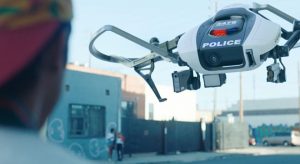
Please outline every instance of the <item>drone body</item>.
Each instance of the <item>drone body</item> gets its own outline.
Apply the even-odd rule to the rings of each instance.
[[[294,18],[275,8],[269,5],[254,4],[252,7],[238,5],[225,8],[217,12],[215,16],[209,19],[202,24],[176,37],[172,40],[162,43],[156,38],[152,38],[149,43],[120,29],[110,25],[106,25],[96,32],[90,43],[89,49],[94,56],[102,60],[110,62],[123,64],[134,69],[150,86],[160,102],[165,101],[160,95],[151,76],[154,69],[155,62],[164,60],[170,62],[183,66],[188,67],[188,70],[178,72],[176,71],[172,74],[174,91],[178,93],[185,90],[196,90],[200,88],[200,74],[203,74],[204,87],[217,87],[223,85],[226,81],[226,73],[247,71],[255,69],[262,65],[268,58],[273,58],[274,63],[267,67],[267,82],[281,83],[286,81],[285,74],[285,67],[280,58],[288,56],[290,50],[299,46],[296,44],[300,38],[300,22]],[[150,54],[140,58],[126,58],[114,55],[107,55],[102,53],[95,48],[94,43],[97,38],[107,31],[113,32],[145,48],[150,50]],[[293,31],[289,32],[259,13],[262,10],[267,10],[286,20],[294,25]],[[278,45],[278,41],[282,38],[288,41],[283,45]],[[177,48],[178,52],[174,52]]]
[[[214,18],[208,20],[201,25],[183,34],[178,43],[178,53],[181,59],[187,63],[194,70],[202,74],[220,74],[232,72],[238,72],[252,70],[260,66],[266,59],[262,56],[274,48],[278,43],[281,33],[281,27],[278,25],[256,14],[248,8],[234,6],[236,7],[227,8],[219,11]]]

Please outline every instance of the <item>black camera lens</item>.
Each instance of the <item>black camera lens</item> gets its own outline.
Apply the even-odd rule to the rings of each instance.
[[[207,65],[213,66],[215,67],[220,65],[221,63],[221,59],[219,55],[215,53],[210,53],[205,56],[206,62],[209,64]]]
[[[272,71],[270,67],[267,67],[267,82],[273,82],[274,81],[273,78],[274,80],[274,75],[275,75],[273,71]]]

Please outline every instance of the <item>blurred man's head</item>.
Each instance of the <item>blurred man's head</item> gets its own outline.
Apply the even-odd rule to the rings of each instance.
[[[70,22],[72,15],[71,0],[0,0],[0,77],[0,98],[17,98],[23,101],[24,105],[28,107],[30,111],[30,119],[34,122],[36,127],[40,127],[42,125],[54,106],[59,96],[61,84],[67,56],[67,48],[70,29]]]

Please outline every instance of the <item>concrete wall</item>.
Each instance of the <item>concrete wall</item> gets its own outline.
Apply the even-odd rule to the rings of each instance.
[[[221,150],[228,149],[240,148],[244,148],[248,147],[249,131],[248,124],[246,123],[242,123],[238,122],[234,123],[223,122],[219,122],[216,126],[216,136],[217,148]]]
[[[97,105],[105,107],[105,128],[106,134],[110,128],[118,126],[118,114],[120,109],[121,99],[121,80],[118,78],[75,71],[67,70],[66,73],[62,89],[62,96],[54,111],[47,121],[47,134],[49,141],[59,144],[75,153],[77,155],[86,158],[95,160],[107,158],[107,150],[105,136],[99,137],[76,138],[70,137],[70,104],[78,104]]]
[[[260,115],[252,116],[244,115],[244,120],[252,127],[258,127],[265,124],[266,125],[285,125],[292,126],[299,122],[299,116],[295,114],[286,114],[282,115]],[[220,116],[219,118],[224,121],[226,121],[227,120],[227,116]],[[234,116],[235,120],[239,120],[239,116]]]
[[[98,75],[105,75],[113,77],[116,77],[121,79],[122,97],[123,102],[124,101],[129,101],[134,103],[135,105],[135,113],[137,118],[144,119],[145,117],[145,83],[143,79],[137,75],[137,76],[128,75],[109,71],[96,69],[84,67],[73,65],[69,65],[66,67],[70,70],[78,71],[95,74]]]
[[[264,124],[269,125],[279,125],[281,124],[290,126],[295,125],[295,123],[299,122],[300,117],[299,108],[299,102],[298,98],[294,97],[296,98],[282,98],[268,99],[248,100],[244,100],[244,117],[245,121],[249,123],[252,127],[256,127],[260,126]],[[227,114],[233,114],[237,120],[239,116],[239,101],[235,104],[234,104],[222,113],[222,119],[227,119]]]

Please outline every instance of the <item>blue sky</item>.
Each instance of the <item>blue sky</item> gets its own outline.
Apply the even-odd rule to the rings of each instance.
[[[152,37],[158,37],[161,42],[172,39],[178,35],[200,24],[213,15],[215,1],[218,1],[218,8],[237,3],[242,3],[249,4],[253,2],[249,0],[240,1],[236,0],[191,0],[187,1],[171,0],[153,0],[149,1],[133,0],[74,0],[74,5],[75,15],[73,23],[73,32],[71,37],[69,62],[87,63],[90,61],[91,67],[136,75],[136,73],[124,66],[101,61],[91,56],[88,50],[88,45],[92,34],[104,25],[109,24],[114,25],[147,41]],[[298,96],[297,79],[297,64],[300,58],[300,49],[291,51],[290,57],[282,59],[287,67],[287,82],[282,84],[274,84],[266,82],[266,66],[272,63],[271,59],[259,68],[253,71],[243,73],[244,95],[245,99],[264,99],[269,98],[292,97]],[[97,42],[97,47],[107,53],[121,55],[127,57],[136,57],[144,55],[148,53],[148,51],[123,39],[112,34],[105,34],[104,37]],[[225,85],[217,89],[217,100],[218,104],[217,108],[225,108],[239,99],[239,74],[236,73],[227,74],[227,81]],[[171,72],[184,69],[173,64],[164,62],[158,62],[153,77],[157,84],[168,85],[172,86]],[[299,1],[291,0],[257,0],[258,3],[268,3],[295,17],[300,19]],[[208,89],[203,87],[197,91],[200,109],[209,109],[213,107],[213,97],[214,89]],[[288,28],[292,27],[280,18],[270,16],[272,20]]]

